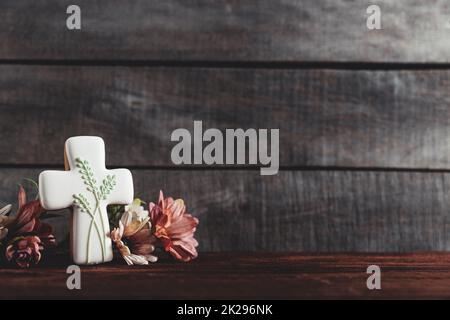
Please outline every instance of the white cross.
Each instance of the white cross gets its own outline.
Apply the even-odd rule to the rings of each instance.
[[[67,171],[43,171],[39,177],[39,191],[41,204],[47,210],[59,210],[73,206],[73,214],[71,224],[71,251],[73,260],[77,264],[96,264],[111,261],[113,257],[112,244],[109,235],[109,222],[107,214],[107,204],[128,204],[132,202],[134,195],[132,173],[126,169],[107,170],[105,164],[105,145],[103,139],[99,137],[82,136],[69,138],[65,145],[65,167]]]

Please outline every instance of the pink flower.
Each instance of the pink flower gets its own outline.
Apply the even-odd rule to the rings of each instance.
[[[196,248],[199,245],[194,236],[199,220],[186,212],[186,207],[182,199],[164,198],[162,190],[160,193],[158,204],[150,203],[149,207],[151,224],[153,233],[157,240],[162,244],[163,248],[178,260],[186,262],[190,261],[198,256]]]
[[[40,261],[41,257],[41,250],[43,250],[42,244],[40,240],[37,236],[29,236],[25,237],[20,237],[15,239],[12,244],[9,245],[6,250],[6,256],[7,260],[13,263],[22,268],[27,268],[32,265],[36,265]]]

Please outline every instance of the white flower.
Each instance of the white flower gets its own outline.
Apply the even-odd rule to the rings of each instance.
[[[0,209],[0,216],[5,216],[10,213],[12,205],[11,207],[10,203],[9,205],[7,205]]]
[[[141,206],[141,200],[139,199],[135,199],[132,204],[125,207],[125,213],[131,214],[132,218],[132,220],[136,220],[140,222],[141,222],[147,219],[149,215],[149,211],[143,209],[145,208]]]
[[[125,207],[125,211],[119,222],[119,227],[112,230],[110,236],[112,240],[115,244],[123,258],[128,265],[147,265],[151,262],[157,262],[157,257],[150,254],[155,250],[154,246],[150,244],[150,232],[141,234],[139,232],[144,229],[146,230],[150,230],[151,226],[149,214],[141,205],[141,200],[135,199],[131,205]],[[140,242],[148,240],[148,246],[146,246],[144,254],[138,254],[132,253],[130,249],[122,240],[123,238],[133,243],[132,239],[136,239],[137,236]],[[148,239],[144,238],[148,235]]]
[[[0,208],[0,240],[1,240],[7,236],[8,230],[6,227],[10,224],[13,219],[7,216],[10,213],[11,209],[11,205],[7,205],[2,208]]]
[[[127,212],[123,215],[129,218],[122,219],[119,223],[119,228],[112,229],[110,237],[115,244],[123,258],[126,261],[127,265],[147,265],[151,262],[155,262],[159,259],[157,257],[150,254],[155,249],[153,245],[150,245],[148,254],[141,255],[133,254],[128,246],[123,243],[122,238],[126,230],[130,228],[129,224],[133,223],[131,219],[131,214]],[[144,223],[149,223],[148,221]],[[140,223],[136,221],[138,224]]]
[[[126,211],[123,215],[119,223],[120,228],[124,230],[122,231],[121,232],[121,236],[128,237],[132,236],[146,226],[151,227],[150,218],[148,217],[142,220],[137,217],[132,213],[130,211]]]
[[[152,255],[139,255],[131,254],[129,255],[123,255],[124,260],[126,261],[127,265],[148,265],[150,261],[151,262],[156,262],[158,258]]]

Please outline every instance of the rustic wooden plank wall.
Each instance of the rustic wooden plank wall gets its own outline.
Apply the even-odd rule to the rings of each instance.
[[[155,198],[160,187],[172,195],[185,198],[191,211],[202,220],[198,234],[202,251],[386,251],[449,250],[450,188],[450,74],[449,5],[444,1],[421,1],[265,0],[261,1],[207,0],[128,1],[80,0],[76,3],[82,8],[82,31],[68,31],[65,27],[66,7],[73,2],[50,0],[40,1],[4,0],[0,7],[0,201],[14,201],[17,183],[24,177],[35,178],[42,169],[62,167],[62,146],[67,137],[84,134],[103,135],[107,144],[107,161],[109,166],[127,166],[133,169],[137,194],[149,200]],[[194,120],[202,120],[205,128],[280,128],[280,174],[262,178],[256,168],[239,167],[178,168],[170,162],[170,133],[178,127],[192,128]],[[366,7],[375,3],[382,8],[382,30],[370,31],[366,28]],[[67,220],[54,220],[61,238],[67,230]]]
[[[335,61],[406,62],[450,62],[448,51],[450,44],[448,39],[450,6],[446,0],[430,0],[426,2],[419,0],[275,0],[164,0],[76,0],[83,13],[83,32],[70,33],[65,28],[65,13],[68,5],[73,4],[71,0],[6,0],[1,3],[0,22],[0,57],[4,59],[116,60],[231,61]],[[382,19],[383,31],[371,32],[366,28],[367,6],[377,3],[383,10]]]
[[[204,128],[280,128],[280,163],[283,167],[324,166],[445,169],[450,167],[450,90],[450,70],[402,70],[386,71],[348,70],[244,69],[228,68],[106,67],[2,65],[0,69],[0,103],[3,111],[0,123],[4,137],[0,142],[0,162],[18,165],[61,165],[63,140],[73,134],[101,134],[107,142],[109,165],[148,166],[173,166],[169,155],[174,144],[170,142],[171,131],[179,127],[193,129],[193,120],[202,120]],[[131,146],[129,152],[116,152],[125,145]],[[11,141],[18,146],[28,146],[11,148]]]

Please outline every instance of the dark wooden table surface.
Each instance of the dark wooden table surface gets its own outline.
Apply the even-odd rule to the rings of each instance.
[[[37,268],[22,270],[7,268],[0,269],[0,298],[90,298],[197,299],[306,299],[315,298],[324,299],[343,298],[347,299],[440,298],[450,298],[450,253],[383,254],[287,254],[203,253],[195,262],[186,264],[164,260],[146,267],[127,267],[117,260],[112,263],[99,266],[82,267],[81,290],[68,290],[66,286],[66,268],[71,262],[61,257],[47,262]],[[381,290],[368,290],[366,286],[367,275],[366,270],[371,263],[381,266]]]

